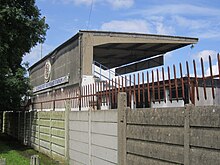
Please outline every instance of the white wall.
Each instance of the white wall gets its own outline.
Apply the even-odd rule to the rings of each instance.
[[[212,92],[212,88],[210,87],[206,87],[206,91],[207,99],[205,99],[204,95],[204,91],[203,87],[199,87],[198,89],[199,93],[199,100],[197,100],[196,89],[195,90],[195,104],[196,106],[213,105],[220,105],[220,88],[214,88],[214,91],[215,99],[213,99]]]

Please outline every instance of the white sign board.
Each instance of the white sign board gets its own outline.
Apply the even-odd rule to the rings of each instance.
[[[33,92],[36,92],[49,88],[62,84],[67,83],[69,80],[69,76],[67,75],[68,76],[61,77],[57,79],[50,81],[41,85],[37,86],[33,88]]]

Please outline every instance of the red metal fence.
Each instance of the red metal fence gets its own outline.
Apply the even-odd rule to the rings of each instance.
[[[38,105],[39,108],[43,110],[45,104],[51,104],[53,109],[55,109],[58,102],[62,102],[64,107],[65,100],[70,100],[71,104],[71,108],[80,109],[84,109],[91,107],[99,109],[103,106],[110,108],[117,108],[117,96],[119,92],[126,92],[127,94],[128,105],[135,107],[149,107],[156,102],[160,104],[161,102],[165,103],[174,101],[177,102],[181,100],[184,101],[184,104],[191,103],[195,104],[198,101],[210,99],[216,100],[216,89],[220,88],[220,55],[218,54],[216,58],[212,61],[211,56],[209,56],[207,67],[202,58],[198,61],[193,60],[191,68],[189,62],[183,63],[179,63],[179,65],[168,66],[167,68],[163,67],[152,70],[144,71],[140,73],[135,73],[130,75],[120,76],[110,80],[100,81],[93,84],[85,85],[80,88],[76,88],[68,91],[65,97],[58,99],[52,99],[39,102],[34,102],[33,105]],[[214,60],[216,64],[211,64]]]

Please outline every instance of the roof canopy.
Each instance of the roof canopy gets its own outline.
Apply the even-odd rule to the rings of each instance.
[[[168,52],[188,45],[198,43],[198,38],[185,37],[162,35],[145,34],[135,33],[109,32],[100,31],[80,31],[77,34],[59,46],[53,51],[42,59],[29,68],[31,69],[55,53],[71,44],[82,36],[83,44],[82,42],[83,56],[83,68],[85,74],[90,74],[92,61],[95,61],[105,66],[110,69],[113,68],[117,68],[116,71],[121,74],[136,71],[153,67],[163,65],[163,58],[164,54]]]
[[[198,43],[198,38],[182,37],[173,36],[157,35],[148,34],[130,33],[111,32],[89,31],[80,31],[83,33],[93,33],[94,38],[93,41],[95,43],[93,49],[93,60],[98,62],[110,69],[116,67],[118,68],[116,72],[120,74],[145,69],[156,66],[163,65],[163,55],[168,52],[188,45]],[[99,40],[100,36],[103,38],[96,44],[96,40]],[[154,59],[154,57],[159,55],[161,56]]]

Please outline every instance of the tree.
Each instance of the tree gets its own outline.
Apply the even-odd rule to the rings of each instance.
[[[23,97],[28,94],[30,87],[28,78],[25,76],[26,72],[26,67],[21,64],[22,58],[25,54],[30,52],[31,48],[35,46],[39,43],[44,42],[48,26],[45,22],[45,18],[41,16],[40,11],[35,4],[35,0],[0,0],[0,110],[12,110],[19,107],[21,103]]]

